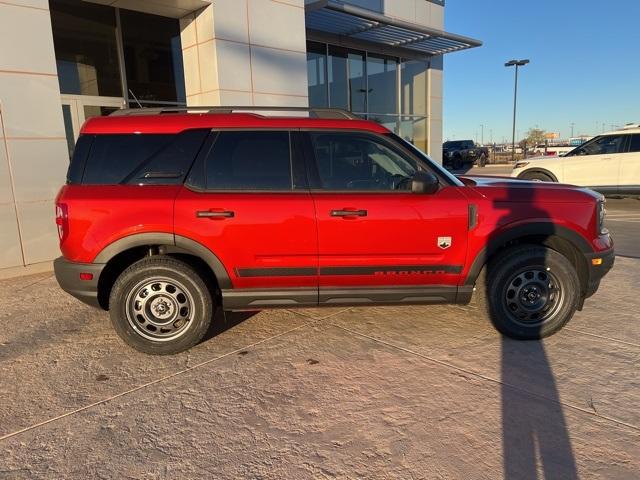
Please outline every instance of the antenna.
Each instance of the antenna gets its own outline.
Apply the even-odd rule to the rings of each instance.
[[[131,89],[128,89],[128,90],[130,94],[138,105],[139,108],[143,108],[143,107]]]

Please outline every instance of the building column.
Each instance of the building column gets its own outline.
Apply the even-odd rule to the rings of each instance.
[[[68,166],[68,152],[62,115],[48,0],[29,0],[17,2],[0,3],[0,43],[3,49],[0,61],[0,232],[0,269],[47,261],[59,255],[57,230],[55,225],[54,198],[65,179],[65,173]]]
[[[187,105],[253,105],[308,106],[304,0],[216,0],[210,5],[180,19]]]
[[[428,141],[427,151],[432,159],[438,163],[442,164],[443,124],[443,61],[442,56],[432,58],[428,72],[428,113],[428,133],[427,137]]]

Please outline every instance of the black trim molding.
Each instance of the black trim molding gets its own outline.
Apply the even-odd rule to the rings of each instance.
[[[431,265],[412,265],[390,266],[337,266],[321,267],[319,270],[313,267],[278,267],[256,268],[240,268],[236,269],[236,274],[240,277],[289,277],[312,276],[318,275],[323,276],[393,276],[416,275],[451,274],[460,274],[463,269],[463,265],[448,265],[435,264]]]

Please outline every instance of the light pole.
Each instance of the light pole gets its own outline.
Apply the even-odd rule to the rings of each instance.
[[[515,142],[516,122],[517,100],[518,76],[518,71],[519,67],[526,65],[531,61],[527,59],[521,60],[510,60],[509,62],[505,63],[505,67],[510,67],[515,66],[515,77],[514,100],[513,119],[512,142],[512,162],[515,162]]]
[[[574,129],[575,123],[572,122],[570,125],[571,129],[571,138],[575,137],[574,136]]]
[[[484,145],[484,124],[480,124],[481,130],[481,145]]]

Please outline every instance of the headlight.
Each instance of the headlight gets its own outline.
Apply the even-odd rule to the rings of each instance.
[[[602,199],[597,202],[597,232],[600,236],[609,233],[607,228],[605,226],[606,211],[605,204],[606,200]]]
[[[529,164],[530,162],[523,161],[521,162],[516,162],[514,166],[514,169],[523,168]]]

